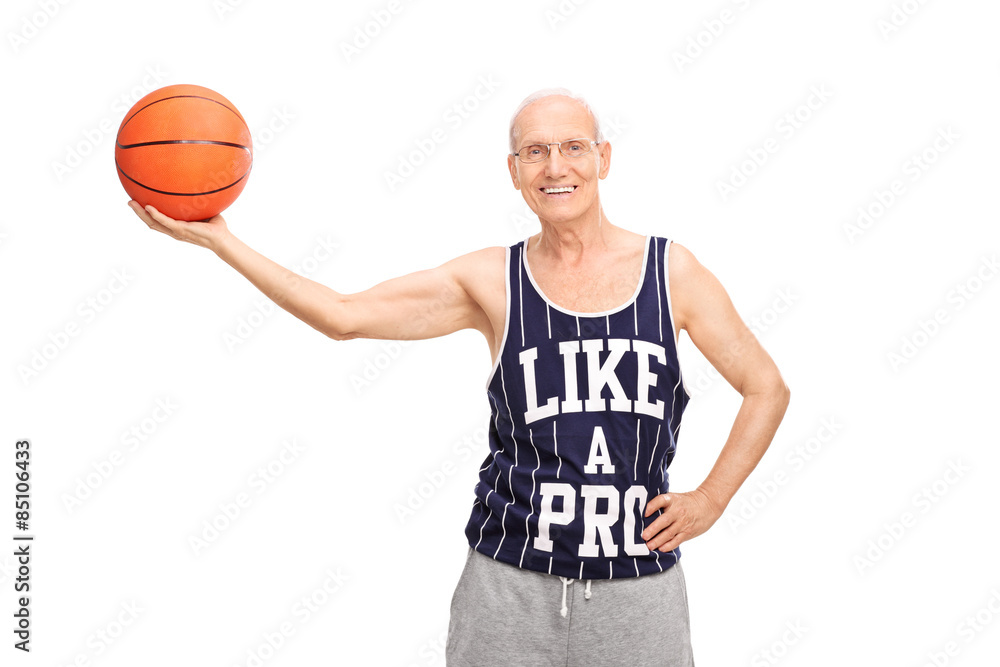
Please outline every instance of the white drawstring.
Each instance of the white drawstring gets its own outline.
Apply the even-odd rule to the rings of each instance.
[[[563,583],[562,605],[560,612],[563,617],[566,617],[568,609],[566,599],[567,586],[574,581],[574,579],[560,576],[559,578]],[[584,598],[588,600],[591,598],[591,580],[588,578],[586,585]]]
[[[560,576],[559,578],[561,579],[564,585],[562,597],[562,605],[560,613],[565,618],[568,610],[566,602],[566,592],[568,584],[574,581],[573,579]]]

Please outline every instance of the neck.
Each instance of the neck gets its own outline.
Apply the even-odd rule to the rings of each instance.
[[[618,228],[611,224],[599,204],[595,211],[579,218],[566,221],[551,221],[539,218],[542,230],[529,244],[529,250],[558,262],[573,264],[595,253],[600,253],[608,249],[615,239]]]

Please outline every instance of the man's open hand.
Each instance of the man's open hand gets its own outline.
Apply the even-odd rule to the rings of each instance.
[[[213,250],[224,237],[229,234],[225,221],[220,214],[206,221],[190,222],[175,220],[158,211],[150,205],[144,209],[138,202],[132,200],[127,204],[150,228],[168,235],[175,239],[190,243]]]
[[[658,548],[662,552],[669,552],[676,548],[683,542],[706,532],[723,513],[704,491],[696,490],[691,492],[659,494],[647,503],[643,516],[647,517],[662,507],[663,513],[644,529],[641,535],[651,552]]]

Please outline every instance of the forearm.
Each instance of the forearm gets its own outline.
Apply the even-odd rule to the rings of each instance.
[[[336,338],[344,327],[339,320],[338,308],[342,295],[323,285],[295,273],[255,251],[232,234],[228,235],[212,248],[219,257],[245,277],[265,295],[284,310],[326,335]]]
[[[699,487],[722,512],[737,491],[762,458],[771,442],[784,415],[789,399],[787,387],[782,383],[772,391],[745,395],[728,438],[715,464],[706,479]]]

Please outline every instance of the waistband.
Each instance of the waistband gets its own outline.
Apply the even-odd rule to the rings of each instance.
[[[492,562],[489,567],[500,566],[504,568],[503,572],[512,572],[515,570],[521,574],[527,574],[529,573],[547,578],[557,578],[562,582],[563,586],[561,601],[560,613],[562,617],[566,617],[568,612],[567,599],[567,589],[570,584],[578,580],[574,578],[557,575],[525,569],[513,564],[500,561],[486,554],[479,552],[470,546],[468,551],[467,558],[484,559],[488,559]],[[581,582],[586,581],[584,596],[584,600],[590,600],[592,596],[592,592],[591,587],[592,579],[579,579]],[[509,570],[509,568],[514,568],[514,570]]]

